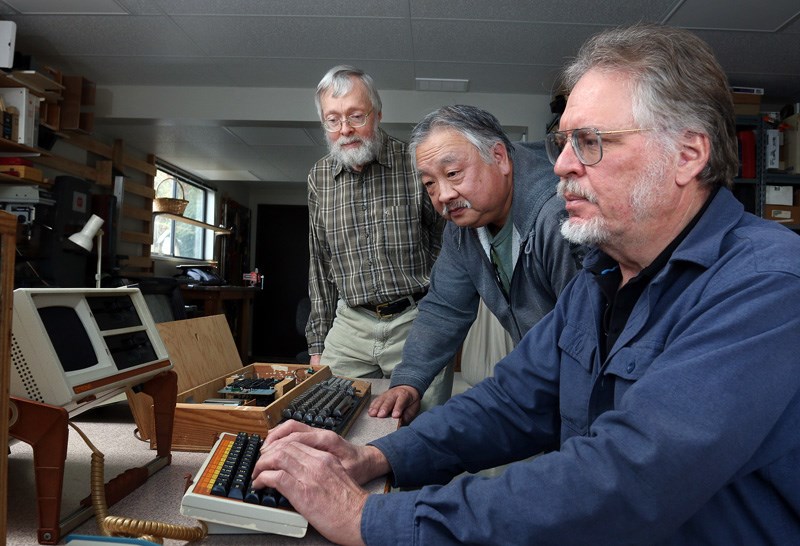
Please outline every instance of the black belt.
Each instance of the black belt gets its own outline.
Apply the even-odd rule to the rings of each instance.
[[[359,306],[377,314],[381,318],[388,318],[405,310],[414,303],[417,302],[425,296],[427,291],[424,291],[400,298],[393,301],[379,304],[376,305],[366,304]]]

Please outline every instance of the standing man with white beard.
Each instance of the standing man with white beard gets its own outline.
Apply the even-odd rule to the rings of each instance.
[[[347,377],[389,377],[401,358],[404,343],[417,312],[417,303],[426,293],[432,267],[440,248],[444,221],[436,212],[416,174],[404,143],[386,134],[379,126],[382,115],[382,103],[372,77],[352,66],[337,66],[328,71],[317,86],[315,101],[322,125],[326,132],[330,153],[315,163],[308,176],[309,232],[309,290],[311,310],[306,329],[311,364],[329,364],[334,374]],[[452,365],[437,376],[423,401],[424,406],[441,403],[451,395]]]

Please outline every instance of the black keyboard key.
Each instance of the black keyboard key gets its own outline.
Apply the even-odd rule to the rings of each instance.
[[[278,507],[278,498],[280,495],[275,488],[265,488],[262,493],[261,505],[271,507]]]

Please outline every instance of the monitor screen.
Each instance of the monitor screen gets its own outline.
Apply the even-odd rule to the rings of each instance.
[[[53,346],[63,371],[70,372],[94,366],[99,362],[91,341],[77,312],[71,307],[52,306],[38,309],[39,315],[49,340]]]

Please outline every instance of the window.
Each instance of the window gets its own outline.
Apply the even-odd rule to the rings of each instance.
[[[154,220],[154,237],[151,251],[154,255],[199,260],[213,260],[214,234],[212,230],[161,215],[155,215]],[[186,199],[188,203],[182,216],[205,223],[213,223],[215,204],[215,192],[198,181],[160,165],[157,170],[154,182],[157,198],[164,197],[169,198]]]

